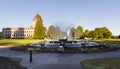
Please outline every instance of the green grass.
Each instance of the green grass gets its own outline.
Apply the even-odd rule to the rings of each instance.
[[[14,46],[18,45],[27,44],[35,42],[45,41],[44,40],[34,39],[1,39],[0,42],[0,46]],[[108,45],[120,46],[120,40],[88,40],[90,41],[94,41],[100,44],[102,44],[106,43]],[[80,40],[83,41],[88,41],[86,40]],[[51,40],[46,40],[47,42]]]
[[[97,59],[85,60],[81,62],[81,63],[83,67],[83,69],[120,69],[120,57],[118,58],[107,58]]]
[[[1,40],[0,41],[0,46],[13,46],[20,45],[27,44],[35,42],[40,42],[45,40],[33,39],[3,39]],[[47,41],[49,41],[48,39]]]

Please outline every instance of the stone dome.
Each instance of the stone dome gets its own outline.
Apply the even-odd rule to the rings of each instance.
[[[39,19],[42,23],[43,22],[41,16],[40,17],[39,12],[37,12],[32,21],[32,27],[35,27],[37,19],[38,21]]]

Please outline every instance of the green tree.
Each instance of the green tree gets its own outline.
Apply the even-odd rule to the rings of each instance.
[[[74,27],[70,28],[69,36],[71,40],[73,40],[73,35],[75,36],[75,28]],[[74,34],[73,34],[74,33]]]
[[[103,27],[101,28],[103,33],[103,37],[107,39],[112,37],[112,33],[107,27]]]
[[[80,39],[80,37],[83,37],[83,27],[82,26],[78,26],[76,29],[76,33],[75,31],[76,37],[78,39]]]
[[[94,30],[91,32],[90,32],[89,36],[93,38],[99,39],[102,38],[107,38],[107,39],[112,37],[112,32],[106,27],[97,27],[99,28],[95,28],[95,30]],[[94,35],[93,33],[94,31]],[[92,34],[93,34],[93,35],[92,36]]]
[[[95,39],[97,36],[98,35],[96,31],[94,30],[92,31],[90,31],[88,35],[88,37],[93,38],[91,39]]]
[[[36,39],[44,39],[45,35],[45,29],[41,20],[37,20],[36,25],[34,31],[34,33],[33,38]]]
[[[84,34],[85,35],[83,36],[88,38],[89,36],[90,31],[89,30],[85,30]]]
[[[103,32],[101,28],[95,28],[95,30],[94,30],[97,34],[95,37],[99,39],[99,38],[103,38]]]

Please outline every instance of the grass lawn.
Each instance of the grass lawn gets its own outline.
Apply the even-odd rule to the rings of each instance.
[[[25,44],[36,42],[44,41],[45,40],[33,39],[1,39],[0,42],[0,46],[13,46]],[[106,43],[107,45],[111,45],[120,46],[120,40],[88,40],[90,41],[94,41],[100,44],[102,44]],[[88,41],[86,40],[80,40],[83,41]],[[51,40],[46,40],[47,42]]]
[[[13,46],[25,44],[36,42],[44,41],[45,40],[33,39],[1,39],[0,42],[0,46]],[[49,41],[48,39],[47,41]]]
[[[120,57],[118,58],[107,58],[97,59],[85,60],[81,62],[81,63],[83,67],[83,69],[120,69]]]

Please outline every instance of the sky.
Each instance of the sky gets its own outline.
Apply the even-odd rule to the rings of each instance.
[[[111,32],[112,30],[113,35],[120,35],[120,0],[0,0],[0,31],[2,31],[2,28],[11,27],[28,27],[32,25],[32,20],[38,10],[39,12],[39,13],[43,20],[44,26],[48,28],[51,25],[56,25],[61,27],[61,29],[68,29],[71,27],[75,27],[79,25],[83,26],[83,29],[86,30],[86,29],[93,30],[97,27],[107,27]]]

